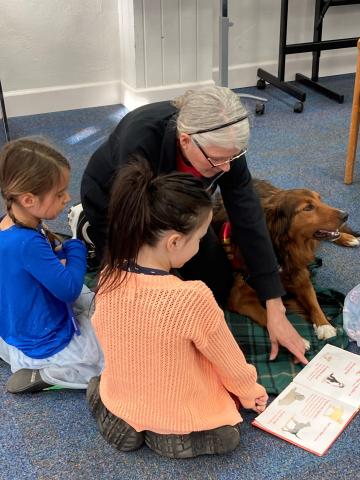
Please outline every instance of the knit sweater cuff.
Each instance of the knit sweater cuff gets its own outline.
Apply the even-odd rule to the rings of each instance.
[[[246,396],[238,396],[239,399],[241,403],[244,408],[254,408],[255,406],[255,399],[256,399],[264,395],[266,395],[266,391],[264,387],[257,383],[256,383],[252,389],[248,392]]]

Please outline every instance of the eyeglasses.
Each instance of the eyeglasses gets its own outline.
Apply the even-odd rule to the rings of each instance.
[[[241,157],[247,153],[247,149],[242,150],[239,154],[235,155],[224,161],[218,161],[213,159],[207,155],[207,154],[200,145],[197,140],[193,138],[193,141],[195,144],[199,149],[211,166],[213,168],[230,163]]]

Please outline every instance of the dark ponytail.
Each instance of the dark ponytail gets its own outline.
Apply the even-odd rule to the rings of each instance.
[[[103,271],[98,290],[111,279],[111,285],[120,278],[123,266],[128,262],[136,262],[139,250],[145,244],[152,246],[156,244],[162,232],[173,230],[186,235],[199,227],[207,216],[212,206],[211,196],[205,190],[201,180],[191,175],[177,172],[165,175],[155,176],[146,160],[141,158],[136,158],[120,170],[113,184],[108,212],[109,229],[103,264]]]

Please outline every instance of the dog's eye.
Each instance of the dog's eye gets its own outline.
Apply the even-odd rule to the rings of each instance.
[[[303,211],[310,211],[314,209],[314,205],[310,204],[306,205],[303,209]]]

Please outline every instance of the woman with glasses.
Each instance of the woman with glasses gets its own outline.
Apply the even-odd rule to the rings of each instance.
[[[285,293],[279,277],[277,263],[258,198],[254,191],[245,156],[249,135],[249,124],[246,111],[238,96],[228,88],[213,86],[195,91],[189,91],[173,102],[165,101],[142,106],[130,112],[122,119],[109,137],[92,156],[84,173],[81,184],[82,213],[80,205],[73,208],[69,215],[71,227],[75,235],[80,236],[84,225],[90,222],[85,234],[95,247],[96,255],[100,261],[105,246],[107,226],[107,210],[112,183],[119,168],[127,163],[133,154],[146,158],[155,174],[178,171],[190,173],[202,179],[205,187],[212,192],[219,187],[232,227],[232,238],[239,246],[250,273],[249,282],[266,305],[268,316],[268,329],[272,345],[270,360],[277,356],[279,344],[289,349],[301,363],[306,363],[304,342],[286,318],[281,296]],[[233,282],[232,268],[216,235],[210,226],[198,253],[179,272],[185,280],[201,280],[208,285],[220,305],[224,307]]]

